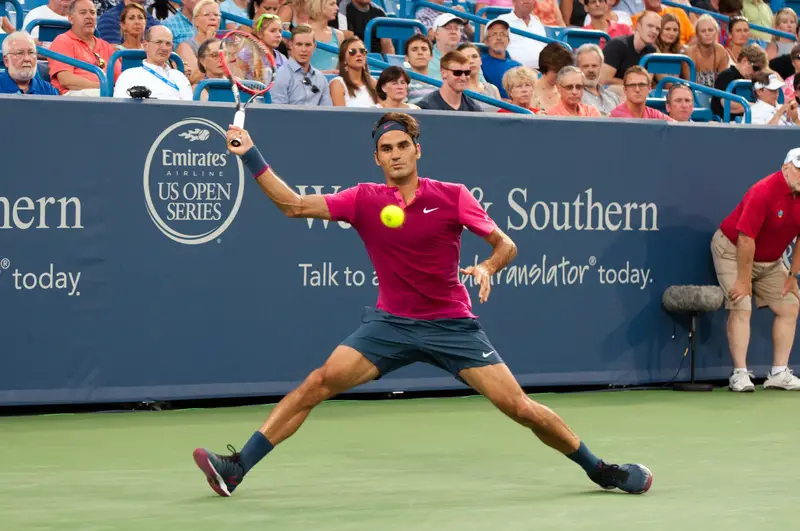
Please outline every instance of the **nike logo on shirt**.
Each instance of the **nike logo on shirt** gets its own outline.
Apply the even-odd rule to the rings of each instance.
[[[439,209],[441,207],[435,207],[437,208],[427,209],[429,208],[424,208],[423,211],[424,214],[430,213],[434,211]]]

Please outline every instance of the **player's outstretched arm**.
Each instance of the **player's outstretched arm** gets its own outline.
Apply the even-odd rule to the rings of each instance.
[[[489,235],[484,238],[493,248],[491,256],[486,260],[475,266],[471,266],[461,269],[461,273],[472,275],[480,286],[479,295],[480,302],[483,303],[487,300],[491,289],[491,278],[493,274],[507,266],[517,255],[517,248],[513,240],[500,229],[496,227]]]
[[[239,156],[254,176],[262,189],[286,216],[294,218],[305,218],[332,219],[326,202],[322,195],[300,195],[274,173],[254,144],[247,131],[241,128],[231,125],[227,133],[228,150]],[[237,139],[241,142],[239,146],[230,145],[232,139]]]

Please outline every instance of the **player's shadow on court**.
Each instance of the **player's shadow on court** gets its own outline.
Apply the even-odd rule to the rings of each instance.
[[[671,285],[686,284],[717,284],[710,253],[710,241],[716,227],[710,219],[688,215],[673,207],[664,207],[658,211],[658,231],[637,231],[633,233],[617,233],[615,240],[597,261],[603,264],[623,264],[629,259],[632,267],[649,268],[651,281],[642,290],[639,286],[617,284],[614,289],[624,317],[621,324],[607,335],[602,347],[602,355],[608,369],[625,380],[639,383],[665,381],[673,378],[680,365],[687,343],[689,319],[670,315],[662,307],[661,298],[665,289]],[[712,318],[702,314],[698,320],[696,344],[699,349],[714,335],[721,332],[711,325]],[[704,351],[704,364],[711,364],[718,353]],[[614,368],[628,369],[631,373],[615,372]],[[689,364],[684,362],[681,375]]]

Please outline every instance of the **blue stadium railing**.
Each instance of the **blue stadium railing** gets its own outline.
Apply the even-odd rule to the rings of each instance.
[[[16,0],[0,0],[0,17],[7,16],[8,12],[6,7],[6,3],[10,4],[14,7],[15,15],[15,24],[16,30],[21,30],[24,18],[24,10],[21,4]],[[5,34],[0,35],[0,42],[2,42],[2,38],[4,38]]]
[[[713,97],[717,97],[723,100],[723,120],[725,123],[730,122],[730,105],[732,101],[741,104],[744,108],[743,123],[749,124],[751,121],[751,114],[749,102],[741,96],[736,95],[695,83],[691,82],[672,76],[665,76],[657,84],[653,92],[654,97],[659,98],[664,96],[665,85],[673,83],[687,85],[695,91],[706,93]]]
[[[464,93],[474,100],[479,101],[498,108],[521,114],[533,114],[530,110],[506,102],[501,100],[497,100],[475,92],[468,90]],[[407,72],[412,79],[437,87],[441,87],[442,81],[407,70]],[[223,20],[229,20],[242,25],[252,26],[252,20],[227,13],[222,13]],[[367,62],[369,66],[382,70],[390,66],[387,62],[378,60],[371,57],[367,57]],[[331,53],[338,54],[339,49],[326,43],[317,41],[317,48]],[[282,31],[283,38],[290,38],[291,34],[287,31]]]
[[[662,4],[666,6],[679,8],[687,12],[698,14],[707,14],[719,21],[728,23],[729,19],[728,16],[695,7],[677,3],[669,0],[662,0]],[[750,29],[756,31],[796,41],[797,39],[796,35],[789,33],[780,31],[773,28],[766,27],[750,23]]]
[[[100,86],[100,91],[101,95],[110,95],[108,79],[102,69],[97,66],[51,51],[41,46],[37,46],[37,51],[39,55],[62,62],[71,66],[85,70],[95,74],[98,78]]]

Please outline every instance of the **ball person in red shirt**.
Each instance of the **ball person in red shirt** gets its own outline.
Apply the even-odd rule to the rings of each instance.
[[[711,249],[718,280],[726,296],[726,307],[729,311],[727,333],[734,369],[729,381],[729,389],[738,392],[751,392],[755,390],[746,362],[750,333],[750,323],[753,294],[758,308],[769,307],[775,314],[773,329],[773,366],[764,383],[764,389],[800,390],[800,381],[787,366],[794,338],[800,300],[797,276],[800,272],[800,246],[796,244],[789,272],[783,263],[782,254],[800,232],[800,147],[788,152],[781,170],[760,180],[749,189],[733,212],[722,222],[712,239]]]
[[[460,270],[479,284],[479,302],[485,303],[490,293],[492,275],[506,266],[517,254],[515,243],[499,229],[464,185],[419,177],[416,164],[421,155],[418,123],[410,115],[390,112],[379,120],[373,131],[375,163],[383,169],[385,184],[363,183],[334,194],[300,196],[269,168],[246,131],[231,125],[227,140],[238,138],[242,145],[228,149],[241,157],[267,195],[286,216],[350,222],[363,241],[379,280],[377,308],[365,308],[361,326],[336,348],[322,367],[312,371],[302,384],[282,399],[259,430],[253,433],[239,454],[220,455],[198,447],[192,455],[214,492],[229,497],[252,467],[299,428],[313,408],[322,401],[417,361],[443,368],[488,398],[504,414],[533,432],[540,440],[578,464],[594,482],[606,489],[618,488],[628,493],[643,493],[651,487],[652,475],[646,467],[636,464],[612,465],[597,458],[555,412],[527,397],[472,313],[469,294],[459,279],[460,242],[464,226],[492,246],[492,255],[480,264]],[[404,223],[398,228],[389,228],[380,222],[380,212],[386,205],[396,205],[405,211]]]

